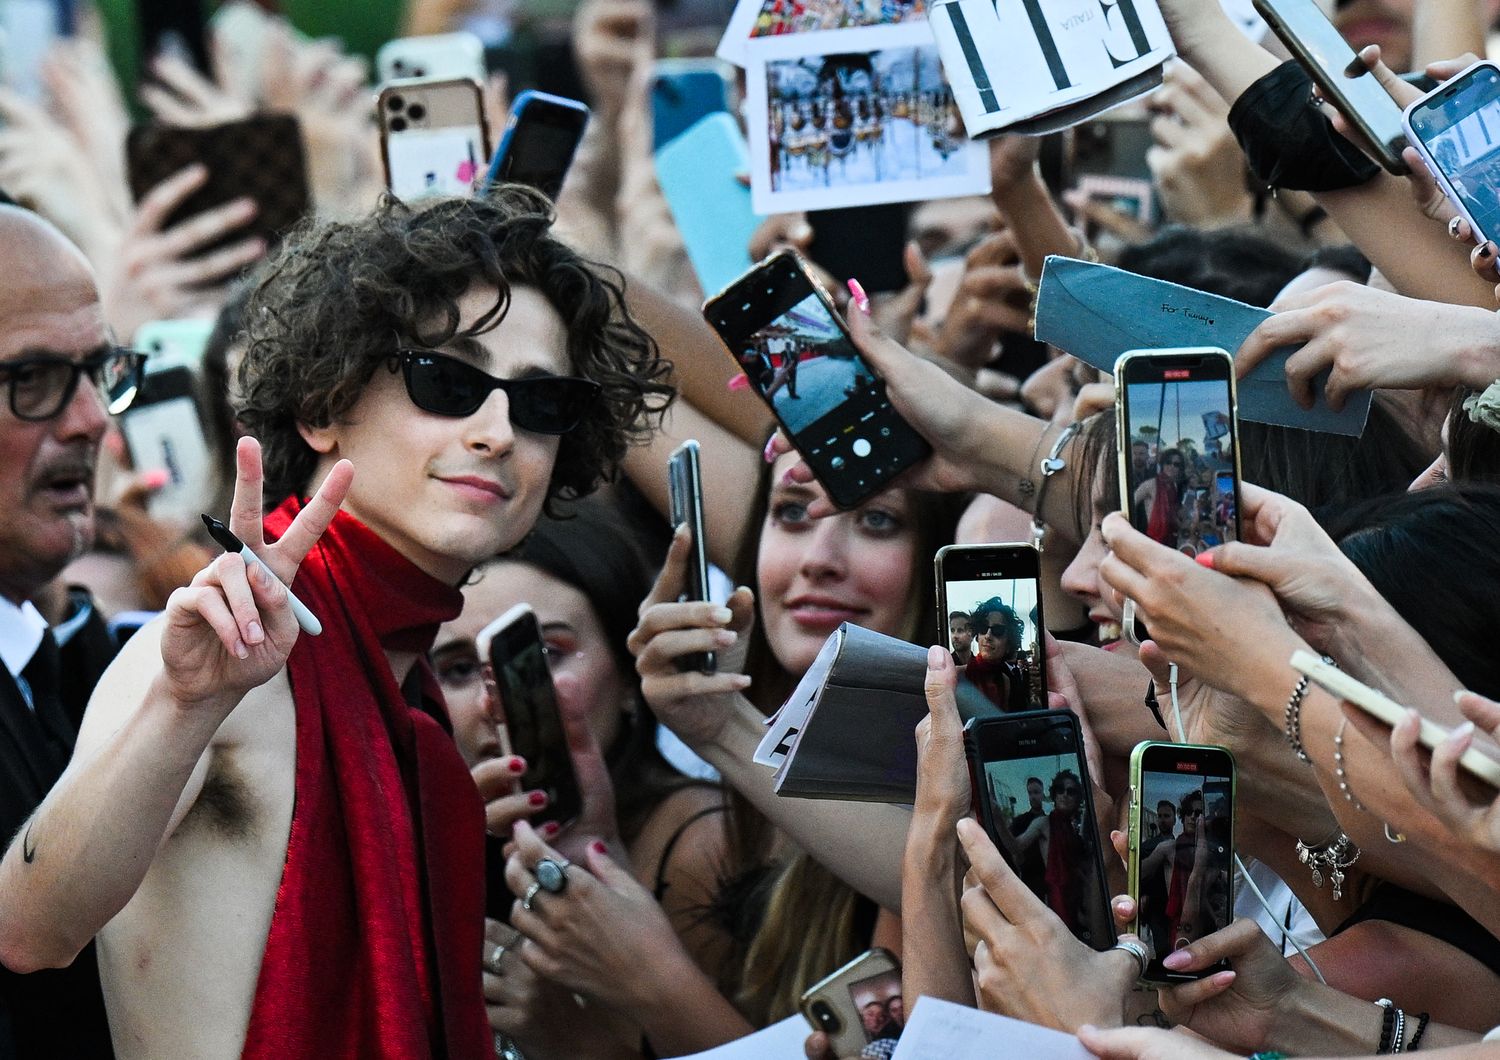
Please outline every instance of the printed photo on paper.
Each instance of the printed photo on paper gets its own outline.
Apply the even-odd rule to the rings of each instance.
[[[748,126],[751,132],[753,206],[758,214],[924,200],[987,193],[989,186],[987,151],[967,138],[934,44],[924,26],[900,26],[831,33],[811,33],[752,41],[747,72]]]
[[[840,30],[926,21],[928,0],[739,0],[717,51],[718,58],[744,66],[746,44],[750,39],[809,32]]]

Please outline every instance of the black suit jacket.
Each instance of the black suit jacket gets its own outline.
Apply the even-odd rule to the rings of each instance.
[[[39,703],[35,713],[27,706],[13,677],[0,665],[0,843],[8,844],[45,796],[68,763],[88,696],[114,654],[114,642],[96,612],[61,649],[60,703]],[[113,1057],[92,943],[68,968],[18,975],[0,966],[0,1060],[36,1060],[68,1057],[89,1060]]]

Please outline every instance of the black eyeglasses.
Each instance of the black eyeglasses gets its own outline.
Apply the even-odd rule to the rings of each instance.
[[[1070,785],[1059,788],[1054,794],[1054,798],[1061,796],[1068,796],[1076,799],[1081,797],[1081,788]]]
[[[109,347],[81,360],[55,355],[39,355],[0,363],[0,383],[7,384],[9,409],[19,420],[44,421],[55,417],[68,405],[75,393],[80,377],[86,373],[97,388],[108,412],[115,416],[129,407],[141,385],[144,354],[118,347]]]
[[[1004,637],[1008,637],[1011,632],[1011,628],[1009,624],[1001,623],[1002,624],[984,625],[976,627],[976,635],[986,635]]]
[[[497,388],[508,394],[510,420],[518,428],[542,434],[561,435],[574,429],[595,404],[601,389],[596,382],[580,378],[544,375],[511,380],[496,378],[461,360],[429,350],[401,349],[396,354],[409,398],[419,409],[443,416],[466,417],[477,411]]]

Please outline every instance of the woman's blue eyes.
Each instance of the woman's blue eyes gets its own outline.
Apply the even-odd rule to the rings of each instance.
[[[860,527],[871,532],[884,534],[899,530],[903,524],[897,516],[887,511],[876,508],[862,509],[856,513]],[[771,511],[775,522],[788,526],[803,526],[810,523],[806,505],[792,501],[783,501],[776,504]]]

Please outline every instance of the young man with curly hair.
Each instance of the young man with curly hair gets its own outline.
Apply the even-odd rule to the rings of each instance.
[[[66,963],[96,934],[112,1030],[120,1057],[492,1057],[481,994],[484,812],[478,793],[453,743],[424,655],[439,624],[459,614],[458,586],[475,564],[519,543],[552,500],[585,493],[613,472],[627,445],[668,401],[667,365],[624,307],[620,288],[551,236],[547,202],[519,188],[471,201],[443,200],[414,211],[393,203],[362,220],[311,227],[288,239],[250,299],[238,398],[241,421],[260,443],[242,442],[230,526],[322,621],[322,635],[300,634],[284,588],[236,555],[223,556],[171,599],[165,616],[133,637],[91,703],[72,766],[0,868],[0,933],[7,962],[35,968]]]

